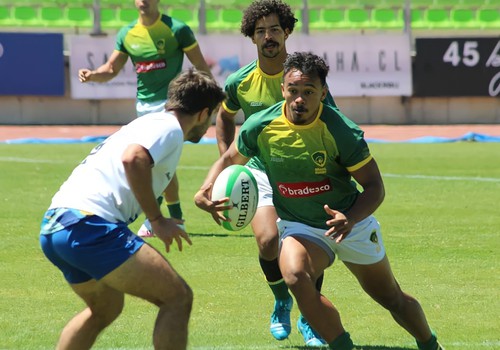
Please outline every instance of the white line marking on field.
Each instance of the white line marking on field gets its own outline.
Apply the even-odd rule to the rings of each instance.
[[[27,163],[46,163],[51,164],[60,163],[64,163],[64,161],[53,160],[39,159],[22,158],[16,157],[0,157],[0,161],[4,162],[8,162]]]
[[[500,182],[500,178],[475,177],[448,176],[442,176],[422,175],[414,174],[416,175],[401,174],[397,174],[385,173],[381,175],[384,177],[402,178],[419,179],[431,180],[452,181],[457,181],[492,182]]]
[[[490,182],[500,182],[500,178],[478,177],[452,176],[435,176],[431,175],[411,174],[399,174],[385,173],[381,176],[389,178],[399,178],[418,179],[429,180],[452,181],[457,181]],[[15,157],[0,157],[0,162],[36,163],[58,164],[67,163],[71,163],[65,161],[42,159],[35,159]],[[209,170],[209,166],[186,166],[182,165],[177,168],[183,170]]]

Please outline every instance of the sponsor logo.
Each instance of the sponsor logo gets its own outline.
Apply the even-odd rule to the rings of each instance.
[[[280,163],[284,162],[284,159],[279,157],[271,157],[270,160],[272,162],[276,162]]]
[[[240,227],[244,226],[248,213],[249,206],[250,192],[250,185],[248,181],[242,180],[241,181],[241,202],[239,203],[233,203],[233,206],[237,208],[239,207],[240,213],[237,220],[236,227]]]
[[[253,107],[259,107],[263,105],[263,103],[259,101],[252,101],[251,103],[250,101],[250,106]]]
[[[137,62],[135,66],[137,74],[138,73],[144,73],[156,70],[164,69],[167,66],[165,61],[163,60],[154,60],[156,61]]]
[[[328,178],[322,181],[318,182],[307,182],[291,183],[287,183],[277,182],[278,188],[281,195],[288,198],[296,198],[313,196],[325,193],[333,190]]]

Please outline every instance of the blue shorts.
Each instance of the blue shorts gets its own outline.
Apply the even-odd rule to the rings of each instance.
[[[62,271],[66,280],[72,284],[85,282],[92,279],[99,280],[122,264],[138,251],[144,243],[143,239],[135,235],[124,222],[112,223],[96,215],[90,215],[82,218],[78,221],[56,232],[46,234],[42,232],[40,239],[42,250],[49,260]]]

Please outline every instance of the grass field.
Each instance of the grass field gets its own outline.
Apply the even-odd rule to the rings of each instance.
[[[382,226],[385,244],[397,278],[404,289],[418,298],[426,311],[430,323],[448,350],[468,349],[473,350],[500,349],[500,240],[498,230],[500,226],[500,143],[445,143],[441,144],[372,144],[371,149],[384,176],[387,195],[376,215]],[[3,229],[0,254],[0,349],[53,349],[62,326],[84,306],[69,289],[58,270],[47,261],[39,249],[38,236],[40,220],[54,193],[70,172],[94,145],[90,144],[46,145],[10,145],[0,144],[0,222]],[[237,234],[227,234],[212,221],[211,217],[194,206],[192,198],[217,154],[215,145],[186,145],[178,172],[187,229],[194,243],[181,253],[175,250],[166,256],[194,289],[195,301],[190,326],[189,349],[303,349],[303,343],[295,328],[288,341],[276,342],[269,333],[268,325],[272,302],[271,294],[264,281],[257,259],[257,249],[249,227]],[[326,272],[323,291],[339,308],[345,325],[356,343],[366,350],[394,350],[415,349],[414,340],[393,322],[388,313],[367,297],[341,263],[337,262]],[[151,349],[151,335],[156,309],[140,299],[127,298],[124,311],[120,318],[103,333],[95,345],[96,349]],[[164,251],[158,240],[152,239],[150,243]],[[299,312],[295,306],[292,315],[295,323]],[[132,227],[135,231],[141,224],[141,218]]]

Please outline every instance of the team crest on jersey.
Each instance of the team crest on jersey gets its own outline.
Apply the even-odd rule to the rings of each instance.
[[[326,151],[315,151],[311,156],[315,164],[320,167],[324,167],[326,163]]]
[[[158,54],[164,54],[165,52],[165,39],[159,39],[156,43],[156,47],[158,51]]]
[[[325,163],[326,165],[326,151],[315,151],[311,156],[312,159],[315,165],[316,165],[320,168],[315,168],[315,174],[325,174],[326,172]]]

